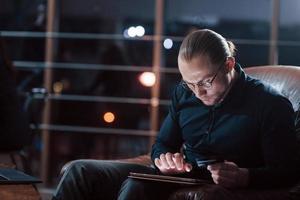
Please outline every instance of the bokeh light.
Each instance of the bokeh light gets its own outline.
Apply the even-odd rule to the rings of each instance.
[[[156,77],[154,73],[152,72],[144,72],[139,76],[139,80],[143,86],[150,87],[151,87],[155,84],[156,80]]]
[[[110,112],[106,112],[103,116],[104,121],[107,123],[111,123],[115,121],[115,117],[114,113]]]

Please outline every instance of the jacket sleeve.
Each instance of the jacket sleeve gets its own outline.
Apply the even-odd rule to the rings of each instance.
[[[179,102],[180,97],[182,92],[180,86],[177,86],[173,94],[172,99],[171,105],[170,105],[168,114],[164,121],[156,138],[155,142],[152,147],[151,157],[154,162],[154,158],[159,158],[160,154],[170,152],[172,153],[179,152],[182,142],[181,130],[178,122],[177,109]]]
[[[300,178],[299,167],[298,143],[297,141],[294,123],[294,112],[290,102],[285,98],[281,96],[277,96],[276,98],[267,101],[272,105],[266,107],[261,114],[262,118],[261,123],[261,147],[263,154],[265,165],[263,168],[255,168],[249,169],[249,187],[261,187],[265,188],[270,187],[275,187],[294,184]]]

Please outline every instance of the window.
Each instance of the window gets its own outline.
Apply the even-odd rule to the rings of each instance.
[[[157,119],[159,127],[168,111],[169,100],[173,89],[180,80],[180,75],[177,68],[177,54],[184,36],[194,29],[207,28],[217,31],[237,45],[237,60],[244,67],[270,64],[269,57],[274,56],[270,49],[272,34],[272,27],[278,30],[279,36],[275,47],[278,51],[279,64],[299,65],[299,57],[296,53],[300,48],[299,9],[300,3],[296,0],[279,1],[275,0],[255,0],[251,1],[229,0],[225,1],[213,0],[193,0],[189,1],[179,0],[150,1],[134,0],[111,1],[97,0],[82,1],[78,0],[51,1],[43,0],[24,0],[20,1],[0,0],[0,34],[5,40],[7,49],[18,72],[18,84],[20,92],[26,92],[35,87],[48,87],[49,91],[48,101],[51,105],[51,117],[48,123],[39,118],[40,129],[51,136],[51,140],[36,143],[45,155],[44,165],[51,165],[55,175],[64,161],[81,157],[113,159],[137,155],[148,152],[150,147],[149,141],[153,141],[153,133],[156,122],[150,119]],[[152,88],[143,86],[139,81],[140,73],[153,71],[154,67],[158,67],[160,84]],[[155,19],[158,11],[156,2],[163,2],[163,20]],[[279,28],[272,18],[275,13],[274,5],[279,5]],[[160,24],[163,31],[161,35],[156,35],[154,26]],[[57,155],[57,160],[50,161],[47,151]],[[43,142],[48,142],[52,151],[42,149]],[[50,18],[54,23],[51,29],[45,25]],[[107,112],[112,123],[105,121],[104,116]],[[48,83],[45,76],[50,70],[51,79]],[[158,106],[152,103],[158,96]],[[54,6],[54,13],[50,13],[50,6]],[[159,48],[154,50],[159,42]]]

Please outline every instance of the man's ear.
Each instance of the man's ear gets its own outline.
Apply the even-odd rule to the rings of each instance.
[[[227,57],[227,59],[225,63],[225,68],[227,73],[232,72],[230,71],[234,70],[235,64],[235,58],[233,57]]]

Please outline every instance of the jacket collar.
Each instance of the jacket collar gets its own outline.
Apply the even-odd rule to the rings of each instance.
[[[213,106],[213,107],[217,108],[219,107],[223,107],[224,105],[229,106],[234,106],[234,107],[238,106],[243,102],[244,98],[245,88],[246,84],[245,84],[247,76],[239,63],[236,63],[234,70],[237,72],[238,76],[237,80],[235,82],[232,86],[230,90],[226,96],[223,101]]]

